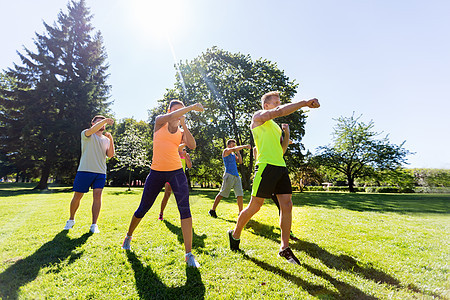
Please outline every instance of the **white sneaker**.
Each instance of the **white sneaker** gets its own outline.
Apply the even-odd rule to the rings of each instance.
[[[132,236],[129,236],[127,235],[124,240],[123,244],[121,248],[125,250],[131,250],[131,244]]]
[[[99,231],[97,224],[92,224],[90,227],[90,231],[93,233],[100,233],[100,229]]]
[[[196,260],[194,255],[190,252],[186,254],[185,253],[185,258],[187,265],[191,267],[198,268],[200,267],[200,265]]]
[[[66,223],[66,224],[63,230],[69,230],[74,226],[75,222],[74,220],[68,220]]]

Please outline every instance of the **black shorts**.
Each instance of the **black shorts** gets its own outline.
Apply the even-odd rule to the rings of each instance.
[[[292,188],[287,168],[282,166],[276,166],[268,164],[263,163],[255,166],[255,174],[253,182],[252,191],[252,196],[263,198],[271,198],[273,194],[292,194]]]

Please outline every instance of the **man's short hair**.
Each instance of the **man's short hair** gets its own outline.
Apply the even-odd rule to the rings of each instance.
[[[275,97],[280,98],[280,92],[278,91],[271,91],[265,94],[261,97],[261,103],[263,110],[264,108],[264,104],[272,100],[272,97]]]
[[[170,101],[168,110],[169,110],[175,105],[180,105],[184,106],[183,102],[179,100],[175,99]]]
[[[234,142],[236,145],[236,140],[234,139],[230,139],[227,141],[227,145],[228,147],[230,143]]]
[[[97,118],[98,119],[103,120],[107,118],[101,115],[96,115],[92,120],[91,122],[94,123],[96,123]]]

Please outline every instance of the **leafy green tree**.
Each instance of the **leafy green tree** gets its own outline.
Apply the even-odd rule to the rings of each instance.
[[[327,146],[319,147],[319,154],[314,158],[318,163],[324,166],[329,167],[346,176],[347,181],[350,192],[354,192],[355,179],[374,175],[374,171],[389,170],[395,170],[406,162],[405,156],[411,153],[403,148],[404,142],[399,145],[390,144],[387,134],[384,138],[376,139],[381,134],[373,131],[374,124],[372,120],[367,124],[359,120],[361,116],[357,117],[353,115],[350,117],[340,117],[336,120],[337,124],[334,129],[333,138],[333,144]]]
[[[392,170],[388,170],[374,171],[372,175],[358,180],[358,186],[376,186],[393,187],[397,187],[400,192],[413,192],[415,184],[415,179],[413,175],[404,168],[399,167],[399,168]]]
[[[415,169],[409,169],[407,170],[415,179],[417,185],[424,187],[450,187],[450,169],[435,169],[417,168]]]
[[[202,114],[192,113],[187,119],[187,123],[197,142],[193,164],[194,166],[190,173],[192,177],[200,181],[202,177],[209,177],[212,181],[220,182],[223,171],[220,157],[228,139],[232,138],[236,140],[238,145],[247,144],[254,145],[250,127],[251,118],[254,112],[261,109],[260,99],[263,94],[272,90],[277,90],[281,92],[281,103],[289,103],[295,94],[298,84],[288,78],[278,67],[276,63],[263,59],[252,60],[250,56],[239,53],[232,53],[214,47],[189,62],[181,62],[176,65],[177,73],[175,87],[169,90],[156,108],[150,112],[151,122],[159,114],[165,112],[170,99],[178,98],[188,105],[198,102],[202,103],[207,109]],[[295,143],[290,146],[286,155],[289,168],[295,168],[303,158],[301,151],[304,147],[300,142],[304,134],[305,115],[300,111],[275,121],[290,124],[291,135]],[[242,153],[244,163],[239,166],[242,177],[243,186],[246,190],[250,188],[250,178],[253,171],[254,159],[251,151],[245,150]]]
[[[23,65],[16,64],[5,73],[15,81],[15,86],[0,89],[0,104],[5,109],[2,115],[2,123],[7,151],[14,159],[27,160],[23,165],[40,170],[40,182],[36,188],[45,190],[50,173],[59,176],[74,176],[80,153],[80,131],[90,125],[90,121],[94,115],[107,113],[110,86],[106,82],[108,76],[107,72],[106,55],[100,32],[95,32],[90,22],[92,18],[84,0],[68,2],[68,13],[60,12],[57,21],[52,25],[44,24],[46,31],[43,35],[36,33],[35,45],[37,49],[35,53],[25,47],[24,53],[17,52]]]
[[[143,145],[141,151],[145,154],[146,162],[141,166],[136,166],[132,174],[132,182],[138,185],[144,183],[149,171],[149,167],[151,159],[152,144],[150,126],[149,124],[143,121],[137,121],[132,118],[125,118],[114,123],[111,132],[117,144],[121,141],[125,134],[125,132],[128,128],[132,127],[136,130]],[[107,161],[108,173],[108,182],[115,186],[123,186],[128,184],[129,173],[125,167],[117,168],[119,162],[116,155],[112,158]]]
[[[298,187],[301,193],[303,191],[305,186],[310,185],[321,185],[324,181],[324,174],[318,167],[314,165],[314,160],[312,159],[312,155],[308,152],[305,157],[305,161],[301,163],[295,170],[290,173],[292,180],[292,185]]]
[[[142,139],[138,129],[131,125],[125,131],[117,143],[115,156],[118,162],[115,167],[115,170],[119,170],[124,169],[128,171],[128,190],[131,190],[131,185],[132,173],[138,168],[144,168],[149,167],[149,163],[147,159],[144,142]]]

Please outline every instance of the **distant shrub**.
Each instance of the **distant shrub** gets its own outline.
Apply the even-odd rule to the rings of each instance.
[[[322,187],[324,186],[305,186],[304,189],[306,191],[324,191],[326,190]]]
[[[413,190],[417,193],[450,193],[450,188],[448,187],[417,187]]]
[[[413,193],[415,192],[414,189],[407,187],[401,188],[393,186],[383,186],[381,187],[367,187],[365,188],[365,192],[370,193]]]
[[[379,187],[377,190],[378,193],[399,193],[399,188],[397,187]]]

